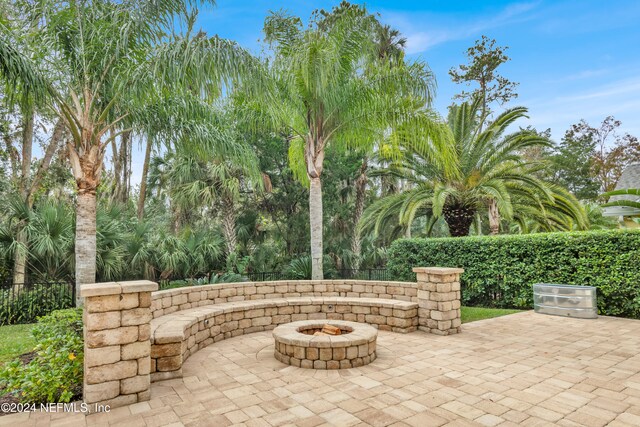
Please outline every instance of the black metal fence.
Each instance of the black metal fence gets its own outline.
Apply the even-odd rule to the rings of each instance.
[[[246,275],[249,281],[255,281],[259,282],[264,281],[273,281],[286,280],[290,278],[288,275],[283,272],[255,272],[251,273],[247,273]]]
[[[381,281],[391,280],[390,275],[387,269],[381,268],[373,268],[371,269],[346,269],[338,270],[338,279],[370,280],[374,280]]]
[[[0,325],[32,323],[36,322],[38,317],[48,314],[55,310],[70,308],[75,307],[75,284],[72,282],[54,282],[15,284],[11,282],[0,283]]]

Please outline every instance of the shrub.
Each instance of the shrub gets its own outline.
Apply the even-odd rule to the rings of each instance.
[[[404,239],[395,241],[390,248],[388,266],[391,277],[401,280],[415,281],[412,266],[425,266],[461,267],[466,270],[461,279],[463,289],[462,304],[475,306],[529,308],[533,306],[532,284],[537,283],[557,283],[594,286],[598,288],[598,307],[601,314],[640,318],[640,231],[611,230],[603,231],[452,238],[424,239]]]
[[[82,309],[69,309],[56,311],[49,315],[39,318],[38,323],[33,329],[32,333],[37,342],[34,358],[24,366],[21,360],[16,360],[5,365],[0,372],[0,388],[14,395],[23,403],[46,403],[69,402],[81,393],[83,373],[83,356]]]

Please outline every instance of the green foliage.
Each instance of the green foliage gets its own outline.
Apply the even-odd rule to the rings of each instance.
[[[56,311],[47,316],[41,317],[31,332],[37,342],[34,359],[25,365],[19,360],[8,363],[0,373],[0,387],[4,387],[6,391],[14,395],[23,403],[40,403],[69,402],[81,393],[83,366],[82,309],[70,309]]]
[[[466,270],[462,277],[462,304],[472,306],[530,308],[533,304],[532,284],[537,283],[556,283],[594,286],[598,288],[598,307],[600,314],[640,318],[640,272],[638,268],[640,257],[640,231],[600,231],[483,237],[396,240],[390,248],[388,266],[392,278],[415,281],[415,274],[410,270],[416,266],[462,267]]]

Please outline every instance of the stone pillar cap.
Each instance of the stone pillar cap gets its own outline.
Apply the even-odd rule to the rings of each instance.
[[[464,270],[463,268],[458,268],[436,267],[415,267],[411,270],[416,273],[425,273],[437,275],[463,274]]]
[[[80,286],[80,297],[86,297],[112,295],[126,294],[129,293],[150,292],[158,290],[158,284],[154,282],[146,280],[138,280],[136,281],[114,282],[110,282],[90,284],[85,284]]]

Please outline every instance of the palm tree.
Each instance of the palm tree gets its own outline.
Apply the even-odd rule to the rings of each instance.
[[[291,140],[289,155],[292,168],[300,180],[309,185],[311,252],[314,280],[323,278],[323,209],[321,180],[326,150],[330,144],[345,149],[372,146],[387,129],[403,125],[407,135],[420,125],[428,133],[432,128],[432,114],[426,109],[432,98],[433,78],[425,64],[418,61],[398,68],[375,62],[376,46],[371,36],[374,25],[370,16],[350,8],[332,17],[331,25],[318,25],[326,22],[316,19],[304,30],[300,19],[281,13],[272,13],[266,20],[264,30],[266,39],[274,53],[273,60],[268,63],[269,85],[262,85],[249,97],[256,105],[256,117],[289,135]],[[424,153],[434,152],[445,147],[436,147],[424,139]]]
[[[404,56],[404,51],[406,47],[407,38],[401,36],[401,33],[397,30],[388,25],[383,25],[379,24],[376,30],[375,39],[378,58],[382,60],[393,61],[397,62],[403,60]]]
[[[191,35],[195,15],[188,15],[188,33],[184,35],[166,35],[162,28],[172,28],[176,20],[187,15],[191,6],[196,6],[200,1],[180,2],[173,0],[148,1],[61,2],[50,0],[36,4],[44,23],[39,42],[49,48],[50,54],[47,60],[53,62],[54,69],[43,68],[26,53],[16,48],[11,41],[17,38],[7,26],[0,26],[0,75],[11,85],[19,86],[38,100],[45,99],[48,108],[61,118],[72,139],[67,145],[70,164],[77,186],[75,263],[77,284],[94,283],[96,278],[96,190],[100,181],[105,150],[113,139],[133,129],[121,126],[128,120],[140,124],[146,117],[147,106],[162,99],[173,88],[180,92],[188,89],[196,93],[219,94],[224,86],[252,62],[250,56],[233,44],[214,37],[210,39],[201,34]],[[189,117],[191,128],[199,117]],[[78,285],[77,303],[81,304]],[[191,114],[187,108],[183,114]]]
[[[458,237],[468,235],[473,222],[481,212],[489,215],[490,233],[497,234],[501,218],[511,219],[523,224],[528,220],[532,220],[546,229],[571,229],[574,225],[580,229],[586,229],[588,221],[581,205],[568,191],[536,177],[535,173],[543,165],[525,162],[520,153],[528,147],[549,144],[548,140],[534,132],[523,130],[505,136],[506,128],[520,118],[524,117],[527,111],[523,106],[505,111],[483,130],[479,129],[480,103],[476,101],[451,107],[448,116],[448,125],[455,145],[456,167],[451,167],[448,163],[440,162],[444,167],[429,161],[419,148],[405,149],[402,158],[385,169],[377,171],[376,175],[391,175],[407,181],[411,188],[401,193],[382,198],[366,210],[361,226],[372,227],[377,231],[386,225],[395,222],[410,228],[416,216],[426,216],[428,234],[438,218],[443,217],[448,226],[451,236]]]

